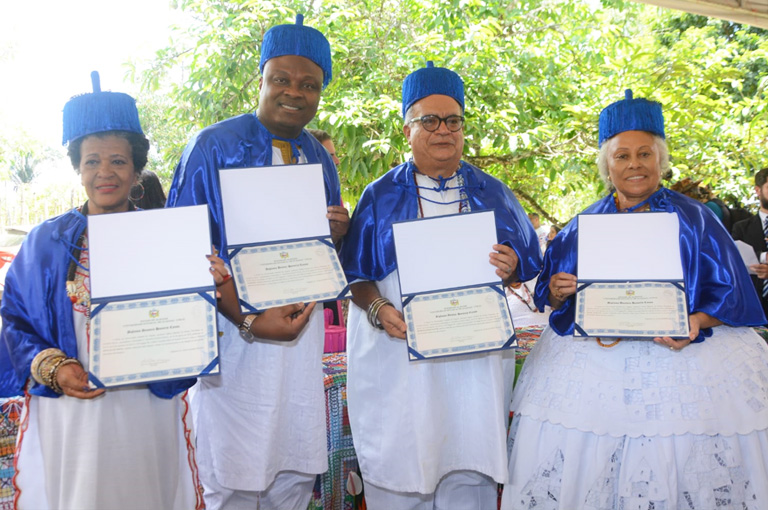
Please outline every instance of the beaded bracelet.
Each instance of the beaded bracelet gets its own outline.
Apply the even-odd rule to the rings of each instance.
[[[45,385],[51,388],[58,393],[60,392],[56,390],[55,378],[58,368],[63,361],[67,359],[66,357],[62,357],[58,356],[53,360],[51,365],[49,365],[48,370],[41,373],[42,378]]]
[[[82,367],[80,362],[77,358],[65,358],[59,360],[52,371],[49,385],[56,393],[61,394],[64,392],[58,383],[57,378],[58,373],[61,367],[71,364],[77,364]]]
[[[378,318],[378,314],[381,308],[387,305],[394,306],[387,298],[383,297],[379,297],[372,301],[368,307],[367,316],[368,320],[372,327],[383,330],[384,328]]]

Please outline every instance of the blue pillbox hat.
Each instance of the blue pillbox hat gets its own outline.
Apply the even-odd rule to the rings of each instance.
[[[97,71],[93,71],[91,75],[93,92],[72,97],[65,105],[63,111],[63,135],[62,144],[65,145],[79,138],[96,133],[108,131],[125,131],[143,134],[136,105],[134,98],[127,94],[115,92],[102,92],[100,86],[100,79]]]
[[[625,94],[625,99],[615,102],[603,109],[599,117],[599,146],[612,137],[624,131],[646,131],[665,139],[663,114],[661,104],[643,98],[633,99],[632,89],[626,89]]]
[[[464,83],[458,74],[446,68],[434,67],[433,61],[428,61],[426,67],[415,71],[408,75],[403,82],[402,97],[402,114],[404,119],[409,108],[416,102],[428,96],[437,94],[451,97],[459,104],[463,114],[464,110]]]
[[[259,69],[263,73],[263,69],[268,59],[286,55],[294,55],[306,58],[318,65],[323,70],[323,89],[332,81],[332,64],[330,46],[329,42],[321,32],[316,29],[303,25],[303,14],[297,14],[295,24],[286,24],[274,26],[266,32],[262,43]]]

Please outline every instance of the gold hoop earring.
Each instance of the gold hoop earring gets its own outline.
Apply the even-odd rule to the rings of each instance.
[[[129,199],[133,202],[137,202],[143,199],[145,194],[145,190],[142,183],[141,182],[137,182],[131,189],[129,196]],[[137,190],[135,189],[140,189],[140,196],[136,197],[134,195],[134,190]]]

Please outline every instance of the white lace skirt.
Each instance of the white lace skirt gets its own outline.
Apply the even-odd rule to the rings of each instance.
[[[716,327],[713,337],[675,353],[648,340],[625,340],[607,350],[594,341],[560,337],[547,328],[527,360],[511,405],[516,415],[510,433],[510,483],[505,486],[502,509],[665,509],[768,509],[768,349],[762,339],[749,328]]]

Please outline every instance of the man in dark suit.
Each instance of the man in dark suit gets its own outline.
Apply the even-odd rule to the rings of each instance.
[[[755,192],[760,202],[760,207],[758,214],[734,224],[732,234],[734,240],[740,240],[752,246],[760,263],[750,266],[750,270],[757,274],[752,274],[752,279],[766,315],[768,316],[768,262],[766,255],[768,248],[768,167],[762,169],[755,174]]]

